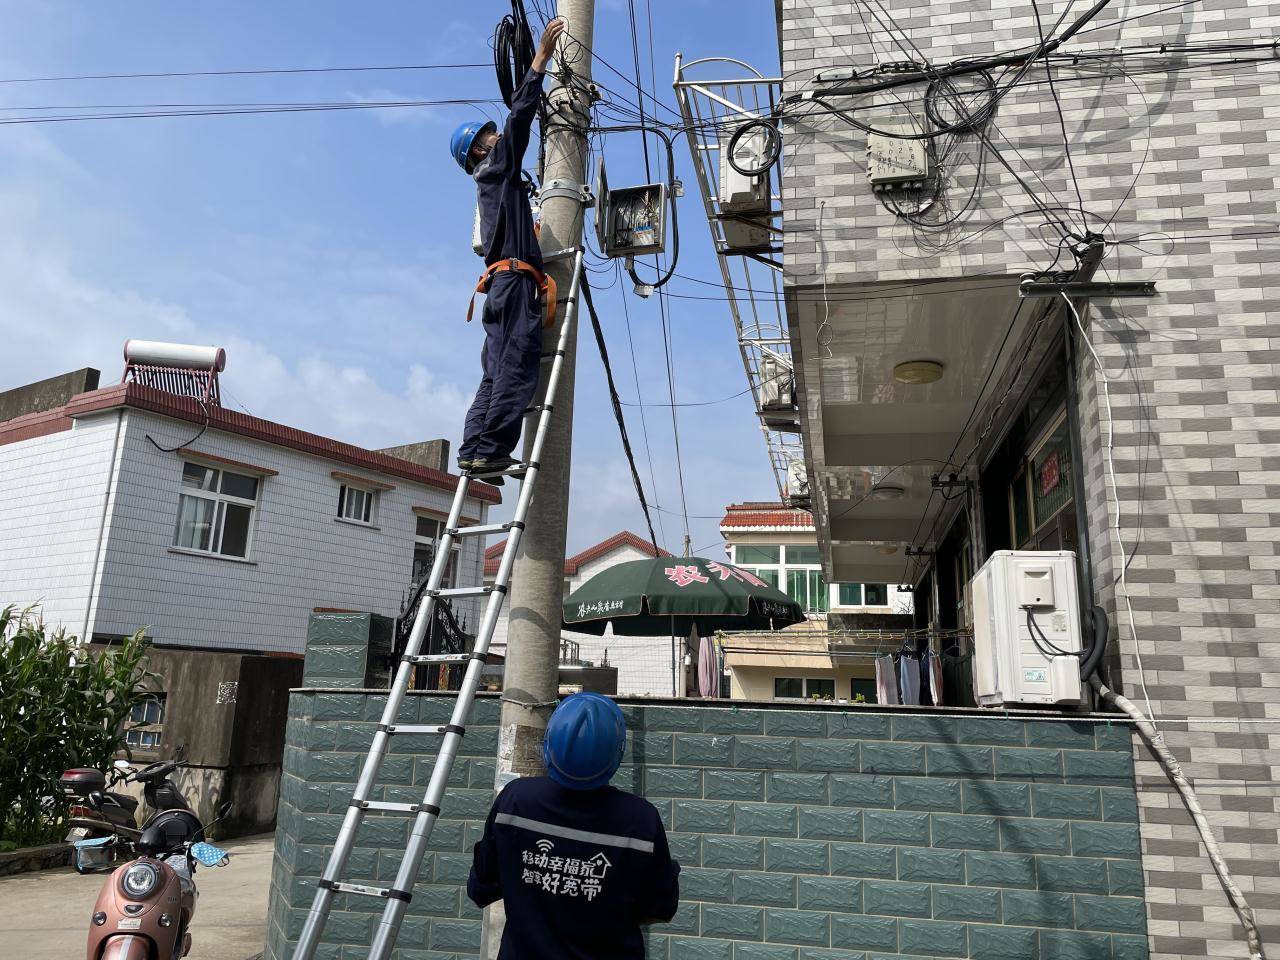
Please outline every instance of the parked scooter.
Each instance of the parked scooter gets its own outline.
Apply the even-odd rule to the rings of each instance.
[[[139,802],[135,797],[110,789],[123,784],[142,783],[146,803],[154,813],[172,809],[189,810],[189,806],[169,776],[184,763],[184,750],[180,749],[172,760],[153,763],[137,770],[120,761],[111,767],[109,775],[93,768],[75,768],[64,771],[59,782],[65,795],[71,802],[68,842],[93,839],[113,838],[113,843],[93,845],[102,847],[100,854],[127,859],[133,857],[133,846],[141,836],[141,828],[136,819]],[[78,872],[96,872],[104,865],[100,856],[77,858]]]
[[[182,763],[176,760],[153,764],[128,776],[143,785],[147,801],[154,811],[134,839],[119,834],[76,841],[77,869],[89,873],[111,859],[102,855],[104,849],[124,843],[137,857],[115,869],[105,881],[91,915],[86,960],[181,960],[192,946],[190,928],[198,896],[194,878],[197,864],[220,867],[229,861],[228,853],[204,841],[205,828],[168,777]],[[225,803],[219,813],[220,820],[231,808]]]

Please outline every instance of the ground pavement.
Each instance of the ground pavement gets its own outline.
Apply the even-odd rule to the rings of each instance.
[[[22,957],[26,960],[67,960],[84,956],[90,914],[105,878],[101,875],[77,875],[71,867],[0,878],[0,957]],[[262,952],[265,942],[267,899],[272,856],[272,834],[219,843],[233,855],[229,866],[199,870],[196,877],[200,892],[193,928],[193,946],[188,960],[246,960]]]

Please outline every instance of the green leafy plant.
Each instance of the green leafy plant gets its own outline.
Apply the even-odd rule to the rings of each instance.
[[[48,629],[33,606],[22,610],[10,605],[0,611],[0,843],[22,846],[59,839],[66,806],[57,781],[64,770],[71,767],[107,768],[124,746],[125,724],[133,707],[148,695],[148,684],[157,676],[146,671],[147,641],[141,631],[105,651],[90,651],[88,645],[61,629]]]

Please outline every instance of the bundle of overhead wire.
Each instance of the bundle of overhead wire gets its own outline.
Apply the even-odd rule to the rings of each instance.
[[[501,19],[495,30],[493,46],[495,66],[499,88],[503,100],[510,108],[515,90],[530,69],[535,53],[533,38],[522,0],[511,0],[512,13]]]

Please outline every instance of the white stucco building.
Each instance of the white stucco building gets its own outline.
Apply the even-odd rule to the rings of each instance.
[[[62,398],[63,402],[0,421],[0,605],[39,603],[45,620],[79,636],[107,640],[142,629],[159,645],[301,654],[304,649],[308,617],[315,608],[341,608],[396,617],[403,596],[432,555],[459,478],[440,469],[326,438],[142,383],[127,382]],[[464,583],[479,583],[482,563],[480,538],[464,538],[453,575]],[[501,494],[492,486],[476,483],[464,511],[464,523],[483,523]],[[458,605],[460,618],[477,622],[466,602]]]

